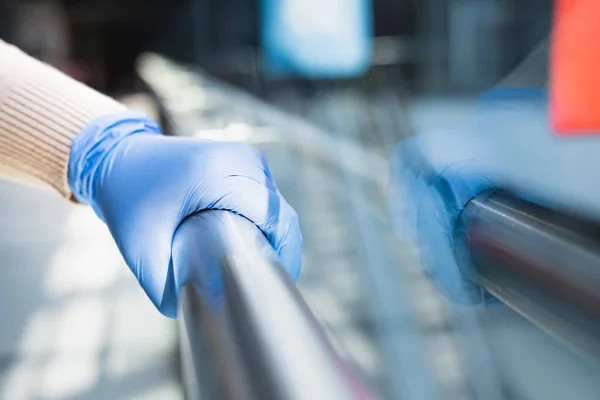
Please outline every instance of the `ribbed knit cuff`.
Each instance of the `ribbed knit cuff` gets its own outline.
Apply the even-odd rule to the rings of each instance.
[[[157,123],[144,113],[135,111],[127,111],[116,114],[105,115],[94,120],[83,129],[73,141],[68,171],[68,180],[70,188],[76,200],[83,204],[92,204],[94,200],[94,188],[96,175],[106,157],[125,137],[138,134],[144,134],[163,135]],[[94,208],[100,217],[100,210]]]
[[[67,174],[72,140],[89,122],[102,115],[117,113],[126,110],[125,106],[106,96],[101,94],[65,75],[51,67],[30,57],[14,47],[0,41],[0,164],[22,171],[50,185],[59,191],[67,199],[71,194],[67,180]]]

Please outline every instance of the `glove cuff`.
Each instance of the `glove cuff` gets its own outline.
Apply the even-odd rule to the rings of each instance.
[[[75,198],[82,204],[88,204],[93,203],[95,192],[95,177],[107,155],[126,137],[141,133],[162,135],[157,123],[144,113],[133,111],[126,111],[120,113],[105,115],[95,119],[83,128],[74,139],[71,148],[68,170],[68,184]]]

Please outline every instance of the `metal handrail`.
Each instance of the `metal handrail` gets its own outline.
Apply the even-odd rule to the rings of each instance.
[[[198,127],[193,125],[197,123],[197,119],[191,117],[192,123],[187,125],[180,120],[190,120],[189,115],[197,115],[205,109],[235,110],[235,115],[254,128],[266,127],[273,128],[278,136],[289,145],[302,149],[312,156],[320,158],[332,165],[337,166],[378,185],[384,187],[387,183],[388,163],[384,156],[343,138],[333,138],[324,131],[304,119],[283,111],[258,99],[250,94],[214,79],[200,70],[181,65],[157,54],[150,53],[140,57],[137,62],[138,74],[151,89],[161,105],[172,114],[186,117],[179,120],[168,119],[171,125],[183,136],[193,136]],[[361,163],[354,163],[355,159],[361,159],[371,167],[363,168]],[[341,159],[337,154],[346,154]],[[256,129],[250,130],[256,134]]]
[[[244,218],[225,211],[204,211],[185,220],[176,232],[173,242],[173,264],[188,270],[189,281],[180,292],[180,347],[183,382],[188,399],[308,400],[321,399],[369,399],[374,398],[333,348],[322,328],[281,266],[270,244],[256,226]],[[210,105],[206,99],[208,87],[200,86],[196,80],[210,78],[188,72],[156,54],[140,58],[137,71],[155,94],[173,134],[186,135],[185,131],[199,128],[193,116],[203,109],[198,104]],[[269,120],[289,121],[269,108],[254,103],[246,107],[235,104],[244,111],[240,116],[246,118],[257,108],[261,114],[269,113]],[[182,265],[187,260],[204,260],[204,264]],[[235,98],[242,103],[246,97],[237,92]],[[220,96],[228,90],[224,86],[217,89]]]
[[[251,222],[240,216],[224,211],[205,211],[186,219],[176,232],[173,243],[173,263],[179,267],[187,260],[196,260],[198,265],[189,266],[190,282],[183,288],[180,298],[181,347],[184,384],[189,399],[307,399],[368,399],[372,397],[334,350],[323,331],[285,271],[279,264],[272,248],[262,233]]]
[[[503,191],[485,193],[472,200],[462,213],[457,224],[455,253],[460,266],[465,274],[480,283],[483,287],[510,307],[579,353],[600,362],[600,224],[592,221],[539,206]]]

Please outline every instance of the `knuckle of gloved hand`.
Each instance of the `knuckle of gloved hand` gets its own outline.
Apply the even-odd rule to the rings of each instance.
[[[300,231],[299,218],[298,214],[292,209],[291,209],[287,218],[287,231],[294,230]]]
[[[283,200],[283,212],[278,215],[274,214],[269,217],[270,225],[272,228],[275,240],[281,245],[287,241],[290,236],[295,238],[299,235],[301,239],[299,219],[298,215],[292,207]]]

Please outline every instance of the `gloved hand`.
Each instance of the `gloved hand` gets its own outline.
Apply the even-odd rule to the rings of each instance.
[[[278,191],[264,156],[258,151],[242,143],[232,143],[163,136],[157,124],[141,113],[130,112],[99,118],[87,126],[73,141],[69,166],[69,186],[79,202],[91,205],[96,213],[107,225],[126,262],[153,303],[164,315],[176,317],[179,285],[186,280],[174,271],[171,255],[172,240],[177,227],[187,216],[206,209],[228,210],[242,215],[252,221],[265,235],[279,256],[282,264],[294,280],[300,273],[302,238],[296,214]]]
[[[454,229],[458,215],[468,201],[485,190],[495,186],[485,171],[482,160],[473,156],[479,153],[477,141],[470,137],[471,131],[448,131],[426,133],[411,137],[397,146],[391,164],[388,198],[389,213],[395,232],[404,239],[409,238],[418,246],[422,264],[444,295],[458,304],[478,304],[482,302],[484,294],[479,286],[467,278],[459,268],[455,260],[453,238]]]
[[[392,158],[388,202],[393,226],[397,234],[414,240],[419,247],[423,264],[441,291],[455,303],[472,305],[493,302],[493,298],[470,279],[472,268],[461,272],[455,260],[453,235],[457,217],[468,201],[486,189],[498,187],[511,190],[521,197],[545,206],[575,210],[594,217],[600,216],[600,191],[594,183],[600,173],[600,136],[569,138],[557,137],[548,129],[547,104],[545,93],[528,89],[492,91],[483,96],[474,117],[467,126],[456,130],[447,130],[416,135],[399,144]]]

